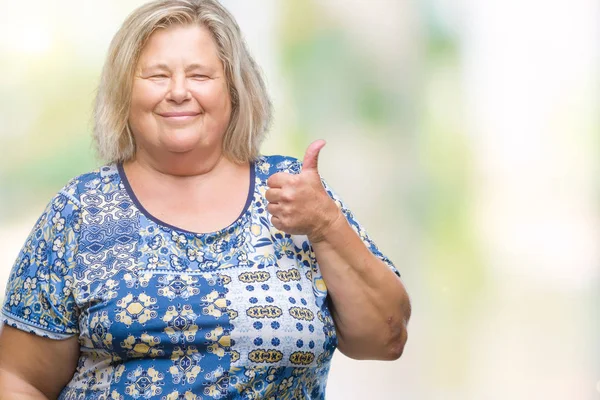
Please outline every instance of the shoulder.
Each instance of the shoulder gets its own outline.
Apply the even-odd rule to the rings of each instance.
[[[99,192],[106,193],[114,190],[118,188],[120,181],[120,176],[116,165],[112,164],[103,166],[89,172],[77,176],[68,181],[66,185],[56,194],[55,199],[63,199],[71,203],[76,207],[80,206],[82,196],[94,192]]]
[[[96,192],[99,191],[105,193],[117,189],[120,182],[120,177],[117,166],[113,164],[100,167],[94,170],[80,175],[73,178],[58,192],[69,197],[74,201],[78,203],[80,202],[82,195],[92,192]]]
[[[281,155],[261,155],[256,162],[256,170],[257,174],[260,178],[265,179],[276,173],[283,172],[294,174],[298,174],[301,170],[302,162],[294,157]]]

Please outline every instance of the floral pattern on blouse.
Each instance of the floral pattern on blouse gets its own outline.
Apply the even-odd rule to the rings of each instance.
[[[296,159],[280,156],[262,156],[252,166],[248,202],[240,217],[228,227],[213,233],[201,234],[188,232],[159,221],[147,212],[136,199],[120,165],[109,165],[71,180],[50,202],[25,242],[10,275],[0,321],[19,329],[52,339],[61,340],[77,335],[80,343],[80,357],[75,374],[60,395],[60,399],[299,399],[323,399],[330,364],[337,342],[334,323],[327,304],[327,289],[310,243],[305,236],[287,234],[276,229],[270,222],[265,195],[268,177],[277,172],[299,173],[302,164]],[[399,275],[392,263],[378,249],[352,214],[324,182],[326,189],[369,249]]]

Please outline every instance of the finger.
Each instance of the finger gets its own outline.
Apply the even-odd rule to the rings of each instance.
[[[309,170],[313,170],[318,172],[318,160],[319,154],[321,150],[326,144],[325,140],[320,139],[310,144],[305,153],[302,170],[304,171]]]
[[[281,200],[282,189],[276,188],[272,188],[274,189],[268,189],[265,194],[265,196],[266,200],[270,203],[279,203]]]
[[[280,216],[281,214],[281,207],[279,204],[275,203],[270,203],[268,204],[267,205],[267,211],[273,216]]]
[[[282,187],[291,180],[293,179],[293,175],[285,172],[278,172],[280,173],[273,174],[267,181],[267,183],[268,187],[273,188],[280,188]]]
[[[284,231],[284,226],[280,219],[278,217],[274,216],[271,217],[271,222],[275,228],[281,231]]]

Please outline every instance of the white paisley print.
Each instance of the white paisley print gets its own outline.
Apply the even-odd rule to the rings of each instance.
[[[237,220],[220,231],[204,234],[192,233],[167,224],[150,215],[137,200],[120,165],[109,165],[73,179],[55,196],[37,222],[21,251],[10,276],[1,316],[3,323],[37,335],[58,340],[77,335],[80,343],[80,357],[75,374],[60,395],[59,399],[162,399],[167,400],[222,399],[323,399],[331,359],[336,347],[336,332],[327,302],[327,290],[307,236],[289,235],[274,228],[265,206],[266,179],[276,172],[299,173],[302,164],[295,159],[281,156],[263,156],[253,163],[247,204]],[[398,273],[390,261],[383,256],[351,213],[325,183],[326,189],[371,251]]]

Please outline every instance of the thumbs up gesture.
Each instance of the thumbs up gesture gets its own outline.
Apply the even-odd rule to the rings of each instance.
[[[267,180],[268,189],[265,196],[268,202],[267,209],[271,215],[271,221],[276,228],[289,234],[306,235],[312,243],[322,241],[326,236],[328,230],[339,218],[343,216],[334,201],[330,198],[322,184],[318,169],[318,159],[320,151],[327,143],[323,140],[317,140],[308,147],[304,157],[302,171],[297,175],[281,172],[273,175]]]

